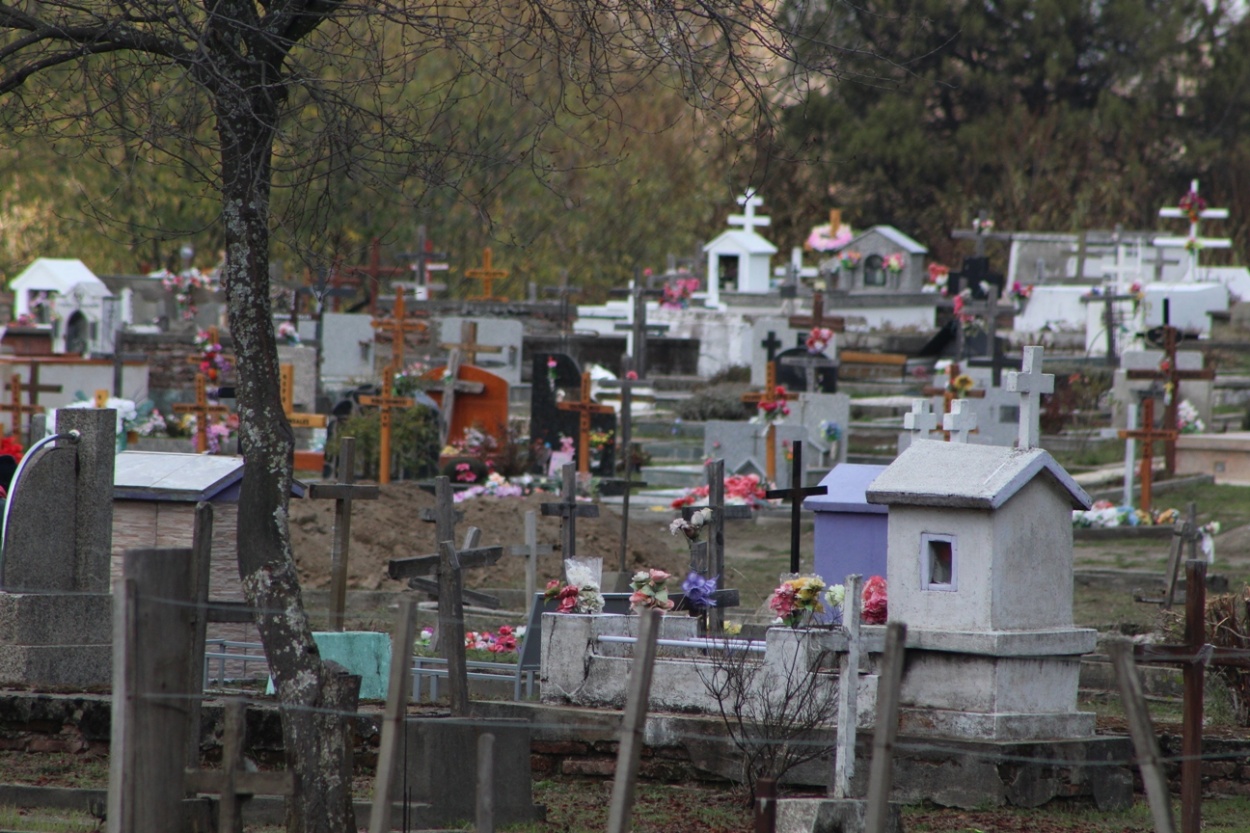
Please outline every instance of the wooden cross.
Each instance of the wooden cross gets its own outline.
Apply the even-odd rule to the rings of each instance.
[[[1188,548],[1188,560],[1196,560],[1198,556],[1198,545],[1202,541],[1203,535],[1197,521],[1196,503],[1191,501],[1188,505],[1185,518],[1177,520],[1173,526],[1173,536],[1165,578],[1167,583],[1162,605],[1165,610],[1172,607],[1184,549]]]
[[[371,285],[368,292],[370,300],[370,314],[376,313],[376,304],[380,291],[382,277],[396,278],[405,276],[407,271],[404,267],[383,267],[381,263],[380,240],[374,236],[370,241],[369,260],[368,265],[344,267],[345,273],[355,273],[369,278]]]
[[[825,317],[824,312],[824,303],[823,292],[813,292],[811,314],[807,316],[791,316],[788,320],[789,326],[797,328],[815,329],[820,328],[829,329],[836,333],[845,332],[845,319],[839,316]]]
[[[373,318],[370,325],[377,331],[389,333],[392,346],[392,356],[391,363],[402,371],[404,360],[407,333],[421,333],[428,329],[428,323],[407,317],[404,299],[404,291],[402,287],[396,287],[394,304],[389,318]]]
[[[714,598],[718,604],[706,612],[706,628],[708,633],[719,635],[723,632],[724,618],[723,607],[737,605],[737,591],[724,590],[724,539],[725,519],[750,519],[753,513],[748,505],[725,505],[724,486],[724,459],[708,461],[705,467],[706,479],[709,490],[706,507],[696,507],[686,506],[682,508],[682,517],[687,520],[704,508],[711,509],[712,517],[704,526],[707,531],[706,540],[690,543],[691,570],[707,577],[714,578],[718,589]],[[721,597],[723,591],[727,596]]]
[[[1215,369],[1205,366],[1200,370],[1180,370],[1177,365],[1179,329],[1166,324],[1163,328],[1165,358],[1158,370],[1129,370],[1126,375],[1129,380],[1148,380],[1163,381],[1165,389],[1165,406],[1163,427],[1167,429],[1177,429],[1179,406],[1181,401],[1180,388],[1182,380],[1210,380],[1215,378]],[[1167,442],[1165,449],[1165,464],[1167,473],[1171,476],[1175,472],[1176,451],[1174,439]]]
[[[616,414],[611,407],[593,402],[591,395],[591,380],[589,372],[584,372],[582,376],[581,395],[579,400],[572,402],[559,402],[556,407],[560,410],[576,412],[579,416],[577,451],[578,473],[589,474],[591,419],[592,414]]]
[[[647,370],[647,338],[652,334],[662,334],[670,328],[668,324],[648,324],[646,303],[649,296],[653,297],[660,293],[642,288],[640,275],[637,275],[629,292],[632,302],[632,312],[631,321],[627,323],[618,323],[613,326],[616,331],[629,331],[629,354],[632,360],[632,366],[639,378],[645,378]]]
[[[393,560],[388,563],[388,569],[392,578],[407,578],[409,588],[427,593],[437,599],[441,597],[443,589],[439,581],[424,577],[437,574],[441,566],[441,553]],[[478,547],[481,531],[476,527],[469,527],[462,548],[456,551],[460,569],[489,566],[497,562],[505,553],[503,546]],[[499,598],[477,591],[466,589],[461,586],[459,590],[460,599],[480,607],[496,610],[502,606]]]
[[[1010,242],[1013,238],[1013,234],[1009,232],[991,232],[986,224],[990,222],[989,214],[983,209],[979,212],[973,230],[953,230],[950,236],[954,239],[973,239],[975,243],[975,257],[983,257],[985,253],[985,241],[992,240]]]
[[[222,744],[222,770],[203,770],[188,768],[185,773],[185,787],[188,792],[201,793],[214,793],[220,796],[218,810],[218,833],[243,833],[242,801],[256,794],[292,796],[294,792],[294,773],[290,770],[278,772],[250,772],[246,770],[244,758],[247,703],[239,697],[227,700],[224,707],[225,717]]]
[[[562,482],[561,501],[552,503],[544,503],[540,505],[541,514],[545,517],[557,516],[561,518],[561,542],[562,558],[566,560],[576,556],[576,517],[599,517],[599,508],[597,504],[579,503],[576,499],[576,483],[577,477],[573,464],[567,462],[562,469]]]
[[[752,392],[742,395],[741,401],[746,404],[752,404],[758,408],[760,402],[781,399],[788,401],[797,399],[799,395],[783,390],[780,394],[776,393],[778,387],[776,380],[776,367],[774,363],[769,363],[766,367],[766,377],[764,390]],[[766,477],[770,483],[776,482],[776,462],[775,421],[769,419],[765,433],[766,449]]]
[[[359,400],[362,405],[378,407],[380,412],[380,421],[379,444],[380,448],[379,483],[383,485],[390,484],[390,457],[392,422],[392,410],[396,408],[409,408],[415,404],[412,398],[393,395],[393,381],[396,374],[401,370],[400,366],[393,363],[384,368],[379,395],[361,396]]]
[[[496,297],[493,293],[493,285],[495,280],[502,280],[507,278],[509,274],[508,270],[493,267],[493,254],[490,247],[485,247],[483,251],[483,259],[482,266],[466,269],[464,273],[465,277],[482,281],[483,295],[470,297],[470,300],[499,301],[507,301],[505,297]]]
[[[11,395],[10,402],[0,405],[0,412],[12,413],[11,434],[16,437],[21,437],[21,425],[24,415],[31,415],[44,412],[44,407],[34,403],[32,394],[32,404],[22,404],[22,393],[25,387],[22,382],[20,375],[15,373],[11,375],[9,382],[5,386]],[[61,390],[58,385],[57,390]]]
[[[308,495],[309,499],[335,499],[335,520],[331,559],[330,615],[329,630],[343,631],[352,510],[352,500],[373,500],[379,498],[380,490],[378,485],[353,484],[355,471],[354,460],[355,437],[342,437],[339,448],[338,477],[337,483],[314,483],[310,485]]]
[[[537,557],[554,553],[555,549],[552,545],[538,544],[537,537],[537,514],[531,509],[524,514],[524,544],[511,546],[505,549],[505,554],[526,558],[526,599],[533,599],[536,592],[537,580],[536,576],[537,566]]]
[[[1007,379],[1007,391],[1020,393],[1019,429],[1017,448],[1024,450],[1036,447],[1040,438],[1039,422],[1041,407],[1041,395],[1054,393],[1054,375],[1042,373],[1044,348],[1037,346],[1027,346],[1023,348],[1022,370],[1009,372]]]
[[[1141,429],[1119,430],[1120,439],[1128,439],[1141,440],[1143,444],[1139,475],[1141,483],[1141,495],[1139,505],[1142,510],[1149,512],[1152,505],[1153,454],[1153,442],[1160,440],[1173,443],[1179,432],[1173,429],[1154,429],[1154,396],[1146,396],[1142,404]]]
[[[804,470],[802,463],[802,440],[793,442],[790,488],[770,490],[765,493],[768,499],[789,499],[791,503],[791,540],[790,573],[798,573],[800,569],[800,539],[802,502],[808,496],[827,494],[827,486],[803,487]]]
[[[977,432],[977,420],[975,412],[967,405],[971,404],[967,400],[961,399],[952,403],[951,411],[943,415],[943,429],[951,443],[968,444],[970,434]]]
[[[1206,578],[1207,564],[1201,560],[1189,560],[1186,565],[1185,643],[1176,645],[1136,645],[1133,650],[1137,663],[1181,665],[1183,670],[1182,736],[1181,761],[1181,828],[1183,833],[1197,833],[1201,830],[1203,706],[1205,668],[1209,665],[1250,667],[1250,649],[1216,647],[1206,642]]]
[[[458,392],[459,393],[481,394],[485,387],[483,382],[474,382],[458,379],[461,365],[461,354],[458,348],[453,347],[449,354],[447,364],[444,370],[444,377],[451,383],[429,386],[428,391],[441,393],[439,419],[439,442],[441,447],[447,445]]]
[[[203,373],[197,373],[195,383],[195,403],[176,403],[172,406],[174,411],[180,413],[192,413],[196,418],[196,452],[205,453],[208,449],[208,433],[209,417],[229,414],[229,409],[225,406],[218,404],[209,404],[207,394],[207,379]]]
[[[291,427],[312,428],[324,428],[327,423],[327,416],[318,414],[298,413],[294,411],[294,366],[289,364],[281,364],[280,369],[280,391],[283,411]]]
[[[503,352],[503,347],[499,345],[482,345],[477,342],[477,336],[478,326],[476,322],[464,320],[461,325],[460,341],[455,343],[441,343],[440,347],[447,350],[459,350],[463,364],[477,365],[477,353],[488,353],[497,354]]]

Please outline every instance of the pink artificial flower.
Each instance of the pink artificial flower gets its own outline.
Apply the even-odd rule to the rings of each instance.
[[[650,581],[655,584],[664,584],[670,576],[670,574],[662,570],[654,569],[650,569]]]
[[[864,586],[862,594],[863,601],[862,620],[865,624],[885,624],[887,620],[887,596],[886,581],[882,576],[878,575],[868,579]]]
[[[636,371],[631,370],[626,373],[626,380],[636,380],[639,378]]]

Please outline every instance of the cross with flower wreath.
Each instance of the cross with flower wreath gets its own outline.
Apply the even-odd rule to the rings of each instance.
[[[776,482],[777,461],[775,431],[775,422],[790,411],[785,402],[798,399],[798,395],[787,391],[784,387],[778,385],[776,379],[776,365],[769,362],[766,366],[766,378],[763,390],[751,392],[742,395],[741,400],[744,404],[753,404],[764,414],[767,424],[765,435],[766,447],[766,477],[770,483]]]
[[[1150,380],[1164,383],[1164,407],[1163,429],[1179,431],[1178,416],[1181,400],[1180,385],[1183,380],[1214,380],[1215,369],[1205,365],[1201,370],[1182,370],[1178,368],[1177,356],[1180,333],[1176,327],[1165,325],[1163,329],[1164,355],[1157,370],[1128,370],[1126,375],[1129,380]],[[1168,475],[1174,474],[1176,461],[1176,450],[1175,437],[1165,442],[1165,465]]]
[[[196,453],[205,453],[208,449],[208,428],[210,416],[228,414],[229,410],[226,406],[209,403],[207,393],[207,377],[202,373],[197,373],[195,383],[195,401],[191,403],[174,403],[173,410],[178,413],[190,413],[196,417]]]
[[[1199,183],[1196,179],[1191,182],[1190,191],[1182,197],[1177,206],[1160,208],[1159,217],[1189,220],[1189,231],[1186,237],[1157,237],[1151,240],[1151,245],[1161,248],[1184,248],[1188,254],[1190,266],[1185,279],[1192,281],[1197,279],[1200,251],[1205,248],[1231,248],[1232,242],[1229,238],[1203,238],[1200,233],[1200,220],[1226,220],[1229,216],[1228,209],[1209,208],[1205,199],[1199,195]]]

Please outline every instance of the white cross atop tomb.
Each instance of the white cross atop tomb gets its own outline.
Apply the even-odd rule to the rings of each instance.
[[[927,438],[930,432],[937,428],[937,415],[931,411],[931,404],[928,399],[916,398],[913,401],[912,410],[904,415],[904,429],[919,434],[920,438]]]
[[[1007,374],[1006,385],[1008,391],[1020,393],[1018,449],[1025,450],[1037,447],[1040,439],[1039,423],[1042,394],[1054,393],[1054,374],[1042,374],[1044,348],[1037,346],[1028,346],[1023,348],[1022,371],[1012,371]]]
[[[1160,208],[1159,217],[1174,219],[1189,219],[1190,223],[1189,234],[1185,237],[1158,237],[1151,240],[1152,245],[1161,248],[1185,248],[1188,254],[1189,267],[1184,280],[1193,281],[1198,280],[1199,254],[1203,248],[1220,249],[1231,248],[1230,238],[1205,238],[1200,235],[1200,220],[1226,220],[1229,216],[1228,210],[1221,208],[1203,208],[1196,212],[1180,206]],[[1196,179],[1192,181],[1190,193],[1186,196],[1193,200],[1199,200],[1199,183]]]
[[[744,206],[744,213],[730,215],[727,220],[728,225],[741,226],[744,230],[754,233],[757,227],[766,227],[772,222],[769,216],[756,216],[755,209],[763,206],[763,199],[753,190],[749,190],[737,199],[738,204]]]
[[[965,444],[969,442],[969,436],[977,427],[977,418],[968,399],[957,399],[951,403],[951,411],[943,416],[943,430],[950,433],[950,442]]]

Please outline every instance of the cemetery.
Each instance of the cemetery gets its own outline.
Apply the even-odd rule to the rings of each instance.
[[[1075,806],[1132,830],[1199,832],[1206,818],[1247,817],[1230,797],[1250,795],[1250,378],[1246,267],[1196,178],[1143,229],[1003,229],[984,211],[935,240],[898,220],[825,206],[805,236],[776,228],[768,212],[793,209],[768,182],[741,190],[678,256],[610,287],[536,279],[519,245],[435,253],[424,224],[413,253],[371,238],[366,264],[334,259],[298,279],[273,269],[270,300],[241,311],[223,263],[194,255],[141,274],[97,274],[84,259],[38,256],[9,276],[0,302],[0,807],[67,809],[93,816],[98,831],[299,829],[313,815],[345,830],[627,830],[651,791],[695,789],[730,820],[693,829],[803,832],[928,830],[935,820],[995,830],[995,812],[1057,819]],[[569,821],[560,791],[587,795],[605,819]],[[40,766],[88,771],[79,784],[41,772]]]

